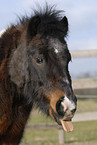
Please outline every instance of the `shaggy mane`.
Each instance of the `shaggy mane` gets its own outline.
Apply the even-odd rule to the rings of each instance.
[[[46,6],[43,10],[40,6],[39,10],[35,10],[33,11],[33,15],[29,16],[31,17],[27,16],[27,15],[20,18],[21,17],[17,17],[19,18],[18,26],[23,25],[27,23],[28,23],[33,20],[34,17],[38,17],[40,22],[40,26],[39,26],[37,34],[38,33],[39,33],[43,35],[51,35],[55,36],[60,35],[59,38],[60,36],[64,37],[64,36],[66,37],[67,36],[68,28],[68,23],[67,21],[66,28],[60,22],[62,18],[62,14],[64,11],[55,10],[54,6],[51,7],[47,5]],[[33,24],[34,26],[34,23]],[[17,25],[16,26],[17,28]]]
[[[51,8],[50,6],[46,5],[47,6],[42,9],[39,5],[39,10],[35,10],[37,9],[33,10],[33,14],[30,16],[25,15],[27,16],[21,16],[23,17],[18,16],[19,21],[18,24],[23,24],[27,23],[30,19],[36,15],[40,16],[42,18],[50,17],[55,18],[58,20],[61,20],[62,16],[60,15],[65,11],[61,10],[56,10],[53,5]]]

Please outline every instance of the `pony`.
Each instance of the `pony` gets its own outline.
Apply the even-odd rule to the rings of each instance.
[[[68,122],[72,119],[76,110],[77,103],[77,99],[72,88],[72,83],[71,78],[69,72],[68,65],[71,60],[71,55],[68,49],[68,47],[65,39],[68,33],[68,21],[66,16],[61,17],[61,11],[58,11],[53,8],[47,8],[43,11],[35,11],[35,13],[29,17],[25,17],[21,18],[17,24],[11,26],[4,32],[0,38],[0,145],[18,145],[20,142],[23,135],[24,129],[28,119],[31,111],[33,107],[37,107],[48,116],[54,119],[58,124],[62,124],[63,127],[66,131],[66,128],[63,122]],[[69,122],[67,127],[70,127]]]

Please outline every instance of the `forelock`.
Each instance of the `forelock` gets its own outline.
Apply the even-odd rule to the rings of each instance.
[[[64,25],[61,23],[60,22],[62,18],[61,15],[63,11],[58,11],[53,8],[54,7],[49,8],[51,7],[46,7],[45,9],[40,11],[36,11],[35,14],[36,15],[40,17],[40,20],[41,22],[39,27],[38,30],[39,33],[45,36],[57,36],[58,38],[58,35],[60,39],[60,37],[64,38]]]

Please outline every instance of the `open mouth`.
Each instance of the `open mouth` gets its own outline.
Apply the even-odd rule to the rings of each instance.
[[[52,93],[50,93],[50,99],[51,97],[50,102],[49,113],[52,118],[60,125],[62,125],[63,129],[67,132],[69,132],[73,131],[73,126],[71,120],[73,117],[76,110],[76,101],[72,100],[74,99],[69,99],[69,97],[68,97],[64,94],[65,93],[59,90],[58,90]]]
[[[71,121],[72,116],[71,118],[70,116],[66,117],[65,116],[62,118],[60,118],[58,114],[55,112],[54,111],[50,106],[49,111],[50,115],[59,125],[63,125],[62,126],[64,130],[64,131],[69,132],[73,131],[73,125]]]

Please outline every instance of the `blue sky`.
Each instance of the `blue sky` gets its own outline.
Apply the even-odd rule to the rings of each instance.
[[[67,40],[68,46],[69,44],[69,49],[97,49],[97,0],[57,0],[46,0],[46,2],[48,2],[48,4],[52,5],[56,4],[56,8],[60,10],[64,10],[65,11],[65,15],[68,17],[69,25],[69,34]],[[17,1],[11,0],[0,0],[0,30],[4,29],[5,28],[12,23],[16,23],[17,19],[17,15],[22,16],[20,15],[30,14],[33,8],[37,8],[37,3],[41,4],[39,5],[41,6],[45,4],[45,1],[45,0],[15,0]]]
[[[64,16],[65,14],[68,18],[69,24],[69,33],[67,39],[69,50],[88,49],[97,49],[97,0],[46,0],[46,2],[50,5],[56,5],[56,9],[65,11]],[[30,15],[32,11],[33,8],[37,8],[37,3],[40,4],[41,7],[45,5],[45,0],[15,0],[17,1],[11,0],[0,0],[0,31],[4,29],[9,25],[13,23],[14,24],[16,23],[17,19],[17,15],[19,16],[23,16],[26,14]],[[97,58],[93,59],[88,59],[88,61],[85,59],[81,60],[74,60],[73,63],[70,64],[70,68],[71,74],[75,74],[77,75],[82,72],[83,73],[88,72],[93,73],[97,72],[97,67],[95,67],[97,64]],[[80,63],[80,67],[79,69],[79,65]],[[75,72],[75,68],[77,68],[76,70]]]

